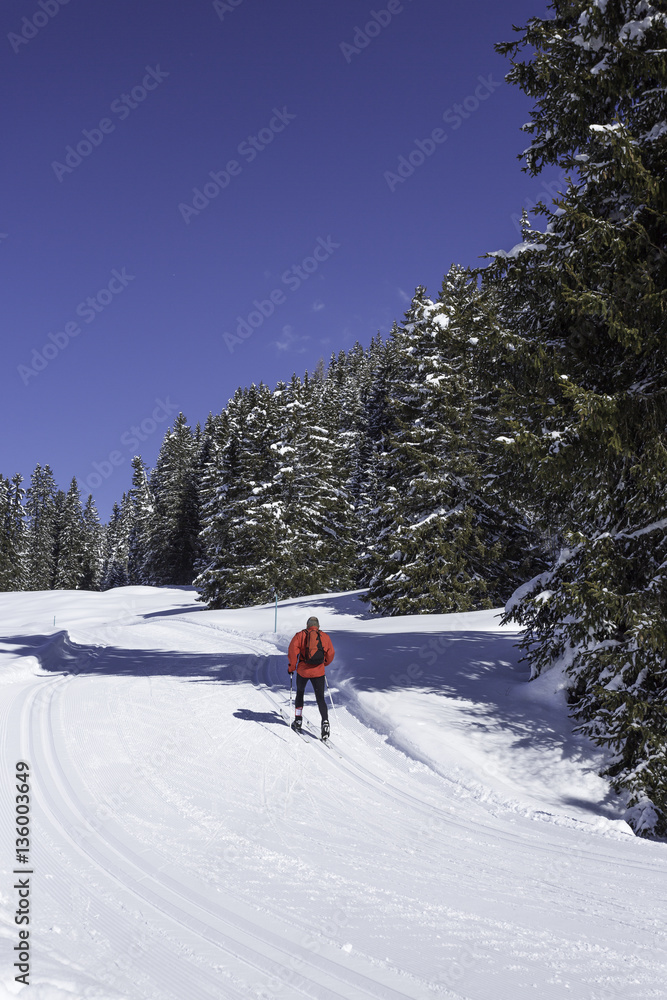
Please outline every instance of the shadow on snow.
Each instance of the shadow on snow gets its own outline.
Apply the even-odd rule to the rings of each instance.
[[[364,693],[425,693],[434,699],[445,698],[466,703],[465,724],[485,733],[505,729],[513,735],[513,746],[559,750],[563,759],[579,761],[590,756],[590,741],[573,733],[564,699],[545,694],[528,683],[529,669],[520,663],[515,634],[502,631],[372,632],[373,619],[369,617],[367,632],[358,613],[355,631],[330,629],[337,656],[326,672],[335,695],[356,717],[391,736],[388,719],[376,717],[363,701]],[[49,635],[0,637],[0,642],[12,646],[11,655],[35,655],[44,670],[70,675],[173,676],[195,683],[231,684],[252,683],[287,696],[289,691],[285,654],[264,656],[221,650],[220,654],[85,645],[72,641],[66,631]],[[277,713],[239,709],[234,716],[249,722],[276,724],[284,722]],[[616,811],[610,803],[571,802],[604,816]],[[322,596],[321,600],[309,599],[308,606],[342,610],[340,599]],[[359,609],[358,598],[347,595],[345,612]],[[306,703],[310,702],[313,692],[308,684]]]

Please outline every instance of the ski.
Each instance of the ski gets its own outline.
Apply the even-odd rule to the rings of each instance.
[[[280,713],[285,723],[290,729],[293,732],[303,740],[303,741],[308,742],[306,732],[293,729],[292,725],[290,721],[287,713],[281,709]]]
[[[313,726],[306,720],[304,720],[302,731],[297,730],[291,730],[304,741],[307,742],[311,739],[316,741],[338,756],[341,760],[344,759],[342,755],[338,750],[335,745],[330,742],[330,738],[326,738],[322,739]],[[292,729],[292,725],[287,713],[280,708],[280,713],[287,726]]]
[[[306,730],[310,736],[329,750],[337,755],[341,760],[343,757],[334,744],[332,744],[329,737],[323,738],[319,735],[317,733],[314,728],[310,723],[306,723]]]
[[[335,745],[330,742],[330,739],[326,738],[324,739],[320,738],[319,742],[338,757],[339,759],[344,760],[343,756],[336,747]]]

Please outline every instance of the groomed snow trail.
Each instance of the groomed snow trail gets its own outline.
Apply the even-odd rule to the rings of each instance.
[[[665,997],[667,845],[639,841],[623,822],[623,808],[595,773],[601,754],[573,733],[556,677],[528,684],[510,632],[490,613],[371,620],[356,595],[322,595],[281,604],[276,635],[271,607],[208,613],[188,589],[124,588],[104,594],[0,594],[0,733],[3,800],[13,805],[15,761],[30,762],[34,823],[32,851],[31,984],[25,998],[65,1000],[81,997],[170,1000],[298,997],[349,1000],[449,997],[470,1000],[519,1000],[523,997],[643,1000]],[[310,613],[318,614],[337,651],[328,675],[337,711],[332,714],[332,748],[293,735],[282,718],[288,699],[285,646]],[[3,807],[0,909],[3,949],[0,1000],[20,993],[11,965],[15,941],[12,810]],[[304,712],[315,728],[320,720],[309,687]]]

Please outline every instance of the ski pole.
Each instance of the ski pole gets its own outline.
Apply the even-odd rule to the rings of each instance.
[[[289,712],[291,718],[292,705],[292,701],[293,679],[293,673],[290,673],[290,689]]]
[[[327,688],[336,720],[337,727],[340,728],[336,709],[333,700],[331,692],[328,681],[325,673],[325,679]]]

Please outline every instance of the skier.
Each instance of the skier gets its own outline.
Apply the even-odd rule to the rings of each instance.
[[[327,707],[325,697],[325,667],[331,663],[334,657],[334,649],[330,638],[325,632],[320,630],[318,617],[312,616],[307,619],[306,629],[296,633],[290,643],[288,653],[288,671],[291,676],[296,669],[297,675],[295,710],[295,718],[291,727],[298,732],[302,729],[302,717],[305,689],[309,678],[312,683],[321,717],[321,738],[327,739],[330,732]]]

